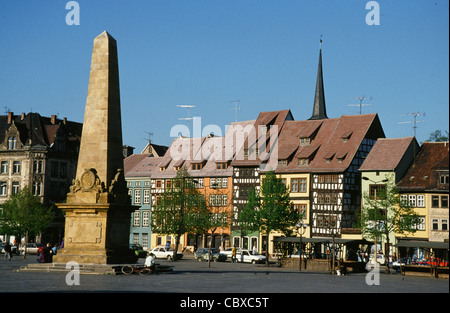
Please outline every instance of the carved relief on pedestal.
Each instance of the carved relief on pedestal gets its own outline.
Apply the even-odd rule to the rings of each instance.
[[[102,239],[102,223],[97,221],[82,221],[74,223],[72,222],[68,223],[69,228],[67,232],[68,240],[69,243],[80,244],[97,244],[101,243]]]

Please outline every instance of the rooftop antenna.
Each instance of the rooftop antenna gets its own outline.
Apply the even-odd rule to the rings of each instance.
[[[414,132],[414,137],[416,137],[416,130],[418,126],[417,127],[417,123],[423,123],[423,121],[417,121],[417,117],[422,115],[425,116],[425,112],[423,113],[415,112],[417,113],[413,113],[401,114],[404,115],[412,115],[414,117],[414,121],[399,122],[399,124],[407,124],[412,123],[415,125],[413,126]]]
[[[177,107],[187,108],[187,117],[183,118],[179,118],[179,120],[186,120],[187,122],[187,126],[189,130],[189,121],[193,119],[193,118],[190,117],[190,109],[196,107],[195,105],[177,105]]]
[[[234,107],[233,109],[235,110],[235,122],[239,121],[238,120],[238,112],[240,109],[239,105],[240,101],[241,100],[232,100],[231,102],[233,103]]]
[[[146,132],[148,135],[148,140],[147,138],[148,142],[149,146],[151,143],[151,136],[153,136],[153,133],[151,132]]]
[[[372,104],[364,104],[362,103],[366,100],[372,100],[372,97],[371,97],[360,96],[355,98],[359,100],[359,104],[350,104],[347,106],[359,106],[360,116],[362,113],[362,107],[365,106],[369,106]]]

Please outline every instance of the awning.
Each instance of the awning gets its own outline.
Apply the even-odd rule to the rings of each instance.
[[[334,240],[335,244],[347,244],[351,243],[362,244],[372,244],[372,242],[370,242],[364,239],[349,239],[335,238]],[[333,241],[332,237],[326,238],[302,238],[302,243],[332,243]],[[277,237],[273,239],[273,242],[300,243],[300,237]]]
[[[401,247],[424,248],[445,249],[449,249],[449,243],[447,242],[435,242],[423,241],[403,240],[398,240],[397,244],[394,246]]]

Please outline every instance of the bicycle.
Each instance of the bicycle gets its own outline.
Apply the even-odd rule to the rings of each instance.
[[[147,275],[151,273],[151,269],[145,266],[133,265],[124,265],[123,267],[122,265],[121,271],[123,274],[128,275],[133,273],[137,273],[142,276],[143,276]]]

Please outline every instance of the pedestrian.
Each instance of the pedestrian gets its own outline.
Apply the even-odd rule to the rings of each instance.
[[[57,250],[58,250],[57,244],[54,244],[53,249],[52,247],[51,252],[52,256],[56,255],[57,254]]]
[[[50,251],[51,251],[50,244],[51,243],[47,243],[45,247],[44,248],[44,257],[45,263],[51,263],[52,259],[50,258],[52,257]]]
[[[5,254],[4,259],[8,258],[10,262],[12,256],[11,253],[11,246],[9,242],[10,241],[7,241],[5,247],[4,246]]]
[[[232,251],[232,263],[235,263],[236,261],[236,248],[237,247],[233,246]]]

